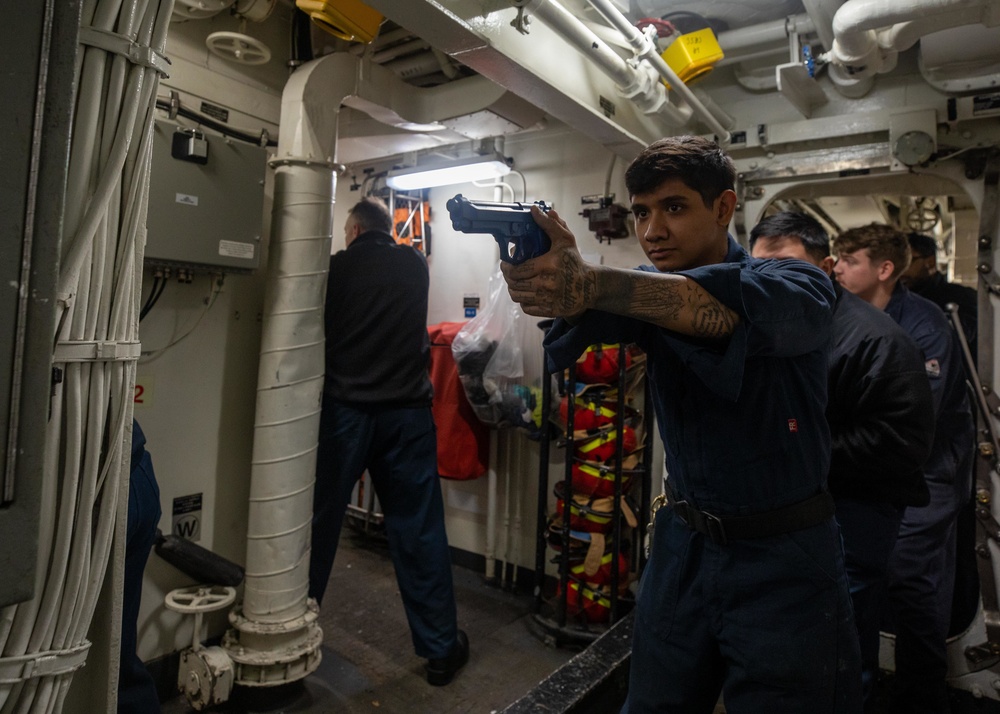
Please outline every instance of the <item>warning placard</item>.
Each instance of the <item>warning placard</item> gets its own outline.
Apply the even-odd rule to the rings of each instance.
[[[202,509],[202,493],[187,495],[173,498],[172,515],[172,532],[176,535],[192,541],[200,541],[200,525]]]

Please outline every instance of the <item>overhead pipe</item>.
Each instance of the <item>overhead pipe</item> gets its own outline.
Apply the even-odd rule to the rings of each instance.
[[[648,61],[659,74],[669,85],[687,104],[698,118],[715,134],[720,145],[724,148],[730,144],[730,133],[717,118],[684,83],[662,58],[654,44],[648,37],[637,29],[618,9],[611,0],[588,0],[589,4],[597,10],[603,17],[620,31],[633,48],[637,56]]]
[[[990,0],[849,0],[837,10],[832,23],[833,47],[821,57],[831,63],[831,78],[839,91],[850,97],[863,96],[871,87],[875,75],[891,71],[895,66],[898,53],[912,46],[924,34],[958,26],[981,23],[988,26],[1000,25],[1000,6]]]
[[[621,94],[633,101],[647,114],[659,114],[674,126],[682,126],[688,121],[688,114],[682,108],[671,105],[667,99],[666,89],[654,74],[641,66],[635,67],[619,55],[581,21],[555,0],[514,0],[514,5],[523,8],[577,48],[603,72],[616,83]]]
[[[803,6],[814,24],[816,32],[823,46],[827,50],[832,48],[834,40],[832,25],[834,15],[843,4],[845,0],[803,0]]]
[[[726,56],[737,55],[741,53],[753,52],[769,45],[787,41],[788,37],[794,34],[802,35],[811,33],[816,31],[815,25],[808,14],[798,14],[781,19],[736,29],[720,33],[717,38],[720,47]]]

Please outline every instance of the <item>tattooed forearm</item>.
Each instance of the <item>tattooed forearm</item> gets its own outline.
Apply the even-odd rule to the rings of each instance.
[[[688,298],[689,304],[694,317],[692,334],[710,339],[726,337],[732,333],[738,319],[735,313],[728,309],[711,295],[694,282],[688,282],[690,290]]]
[[[592,304],[595,308],[649,322],[683,334],[713,341],[724,339],[731,335],[739,321],[739,316],[693,281],[683,276],[629,271],[598,269],[595,273],[596,298]]]
[[[580,311],[580,305],[586,306],[591,304],[596,294],[596,276],[593,271],[581,271],[578,262],[572,259],[571,255],[564,255],[562,262],[563,277],[567,288],[562,293],[562,310],[560,314],[573,314]]]
[[[696,313],[693,326],[694,330],[694,335],[712,339],[727,337],[733,332],[736,324],[736,315],[723,306],[717,305],[702,305]]]

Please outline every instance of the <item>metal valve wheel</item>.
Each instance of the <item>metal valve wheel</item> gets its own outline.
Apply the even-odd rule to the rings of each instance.
[[[167,608],[173,611],[185,614],[199,614],[216,611],[228,606],[235,601],[236,592],[234,588],[226,586],[192,586],[194,587],[174,589],[165,596],[165,604]]]
[[[212,33],[206,38],[206,45],[212,53],[227,60],[248,65],[259,65],[267,63],[271,57],[271,50],[266,44],[248,35],[236,32],[221,31]]]

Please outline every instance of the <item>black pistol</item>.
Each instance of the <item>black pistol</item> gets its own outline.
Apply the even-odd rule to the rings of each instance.
[[[509,263],[518,264],[543,254],[550,249],[551,240],[535,222],[530,211],[530,205],[538,205],[542,211],[548,212],[549,206],[542,200],[534,204],[518,202],[507,203],[473,200],[458,194],[446,202],[454,230],[465,233],[486,233],[492,235],[500,247],[500,258]]]

